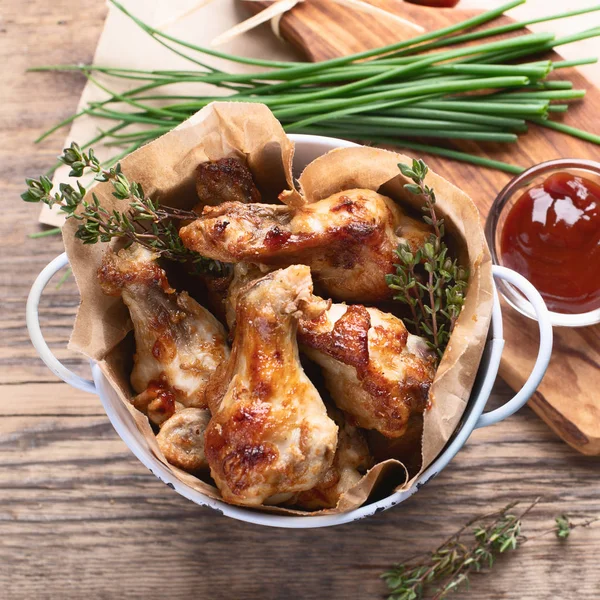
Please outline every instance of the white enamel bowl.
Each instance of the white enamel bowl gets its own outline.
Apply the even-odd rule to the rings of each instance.
[[[478,375],[467,407],[459,427],[435,461],[423,472],[416,484],[406,491],[394,493],[380,500],[366,504],[354,510],[341,514],[310,517],[275,515],[230,505],[207,497],[181,482],[153,455],[127,409],[122,403],[95,363],[91,364],[93,380],[86,380],[73,373],[58,361],[49,348],[40,329],[38,307],[43,289],[54,274],[67,264],[67,256],[62,254],[46,266],[33,284],[28,300],[26,313],[28,330],[33,344],[45,363],[55,375],[74,387],[98,395],[111,422],[118,434],[138,459],[157,477],[178,493],[199,505],[208,506],[232,518],[265,526],[293,528],[310,528],[337,525],[360,519],[400,503],[410,496],[445,467],[465,443],[474,429],[494,424],[508,417],[521,408],[539,385],[549,362],[552,346],[552,329],[547,310],[541,297],[532,285],[519,274],[501,266],[493,266],[494,278],[510,283],[521,291],[534,309],[540,332],[540,346],[536,362],[530,376],[518,393],[504,405],[490,412],[483,412],[498,372],[504,342],[500,307],[496,293],[489,336],[480,365]],[[312,160],[334,148],[352,146],[350,142],[325,137],[306,135],[290,135],[296,146],[294,167],[297,174]]]

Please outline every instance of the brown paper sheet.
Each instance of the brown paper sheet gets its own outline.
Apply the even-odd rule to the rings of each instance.
[[[292,169],[293,145],[267,107],[252,103],[224,103],[212,103],[176,129],[124,159],[121,165],[126,176],[142,184],[146,193],[166,204],[190,207],[195,204],[193,172],[199,162],[230,156],[245,157],[264,196],[273,200],[277,192],[293,186]],[[423,427],[421,472],[439,454],[459,422],[468,400],[488,332],[492,306],[491,260],[485,243],[477,209],[467,195],[433,172],[426,179],[436,191],[438,206],[454,236],[458,239],[470,271],[470,281],[464,307],[431,389],[432,408],[426,412]],[[126,338],[131,326],[127,312],[121,300],[104,296],[95,277],[107,245],[84,245],[74,237],[78,222],[68,221],[64,228],[65,247],[81,294],[81,301],[69,347],[99,362],[101,369],[133,414],[137,425],[157,457],[168,466],[182,482],[211,497],[220,497],[217,489],[169,465],[160,452],[146,417],[131,407],[128,400],[132,394],[129,382],[132,349]],[[368,147],[337,149],[309,164],[300,177],[296,197],[299,202],[312,202],[336,192],[356,187],[379,190],[402,203],[417,202],[402,188],[406,180],[398,173],[397,162],[411,162],[408,156]],[[416,478],[407,479],[406,470],[397,460],[387,460],[374,466],[356,486],[341,498],[338,508],[318,513],[304,513],[279,507],[263,507],[270,512],[301,514],[319,514],[350,510],[364,503],[374,488],[384,479],[396,490],[407,489]],[[93,188],[102,205],[109,209],[124,209],[123,202],[113,197],[111,183],[100,183]]]

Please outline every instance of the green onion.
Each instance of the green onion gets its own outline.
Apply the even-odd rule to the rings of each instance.
[[[61,228],[59,227],[55,227],[38,232],[32,233],[28,235],[28,237],[33,239],[46,237],[55,235],[60,234],[61,230]]]
[[[593,134],[559,122],[536,119],[530,119],[532,122],[544,127],[555,130],[592,143],[600,146],[600,135]]]
[[[587,65],[591,64],[595,64],[599,61],[597,57],[590,57],[586,58],[571,60],[565,60],[552,63],[554,69],[567,68],[571,67]]]
[[[393,108],[382,111],[382,113],[401,117],[412,117],[426,119],[435,119],[468,123],[487,125],[500,128],[507,128],[519,131],[526,131],[526,124],[524,119],[511,118],[492,115],[464,112],[423,108],[418,103],[415,107],[397,108]]]
[[[390,126],[386,127],[370,126],[351,126],[348,124],[341,124],[337,127],[334,121],[330,126],[351,132],[355,138],[362,138],[367,139],[372,135],[388,135],[392,133],[400,138],[403,137],[418,137],[471,140],[491,142],[517,142],[517,136],[511,133],[475,131],[466,131],[462,128],[453,130],[451,129],[436,130],[412,128],[408,127],[394,127]],[[288,130],[301,131],[303,128],[294,123],[292,126],[285,126],[284,129]]]
[[[499,52],[495,54],[489,54],[481,59],[481,62],[499,62],[504,63],[508,61],[517,59],[531,54],[532,52],[537,54],[549,51],[559,46],[595,37],[600,36],[600,28],[595,28],[589,30],[543,43],[536,48],[522,50],[518,49],[506,52]],[[474,59],[465,59],[465,62],[470,62]]]
[[[490,96],[477,96],[472,100],[466,100],[428,101],[420,102],[419,105],[428,108],[447,110],[467,111],[478,113],[500,115],[517,115],[521,116],[526,115],[541,116],[546,112],[549,102],[533,102],[517,106],[506,102],[506,98],[496,100],[494,95]]]
[[[470,55],[488,54],[492,55],[503,51],[508,54],[512,51],[523,51],[530,47],[538,47],[544,44],[549,44],[553,42],[555,38],[554,34],[550,33],[530,33],[530,34],[474,46],[441,52],[427,54],[428,59],[432,63]],[[378,64],[405,65],[420,61],[412,56],[398,59],[392,58],[377,60]],[[476,56],[469,60],[481,60],[482,57]]]
[[[350,139],[357,139],[364,142],[376,142],[403,148],[406,148],[441,156],[449,158],[463,162],[498,170],[512,174],[519,174],[526,170],[522,167],[483,157],[455,150],[428,144],[424,144],[388,136],[370,136],[367,138],[358,138],[352,133],[331,130],[327,129],[326,133],[330,135]],[[306,128],[303,133],[322,135],[323,131],[316,129]]]
[[[331,100],[324,108],[328,110],[342,109],[351,105],[353,108],[357,108],[356,112],[361,112],[358,105],[366,105],[375,101],[419,96],[429,94],[437,94],[461,91],[469,91],[525,85],[530,81],[524,77],[499,77],[497,78],[485,78],[439,84],[435,83],[416,85],[409,88],[400,88],[368,94],[347,99]],[[278,115],[285,116],[291,114],[313,113],[324,107],[321,105],[303,104],[291,109],[276,111]],[[311,123],[330,117],[330,113],[322,113],[305,120]],[[367,105],[364,110],[369,110]]]
[[[454,159],[463,162],[465,162],[513,174],[520,174],[525,170],[524,168],[499,161],[454,150],[435,146],[427,145],[405,140],[398,140],[394,138],[374,137],[372,141],[391,144],[419,151]]]
[[[469,139],[478,141],[515,142],[517,133],[527,131],[527,123],[535,123],[597,144],[598,136],[549,120],[549,115],[569,111],[567,101],[582,98],[585,90],[574,90],[571,81],[547,79],[554,70],[595,62],[595,58],[555,62],[536,56],[563,44],[600,36],[600,26],[557,39],[550,33],[529,33],[498,40],[492,37],[523,29],[532,24],[598,11],[600,6],[546,16],[527,21],[472,31],[475,27],[488,23],[525,1],[516,0],[456,24],[389,45],[316,63],[285,62],[241,57],[190,43],[158,30],[133,15],[116,0],[110,1],[153,39],[195,65],[191,69],[145,70],[93,65],[56,65],[31,69],[37,71],[78,71],[107,94],[103,100],[92,102],[39,137],[39,141],[85,114],[115,123],[85,145],[101,141],[107,146],[125,146],[119,157],[171,130],[197,111],[216,100],[262,103],[269,107],[287,131],[327,133],[377,142],[403,144],[414,149],[514,173],[522,168],[451,149],[420,143],[411,138]],[[202,63],[202,54],[261,68],[251,73],[231,73]],[[137,86],[125,92],[113,92],[110,83],[98,82],[95,72],[107,78],[130,79]],[[202,95],[172,89],[172,85],[200,83],[217,88]]]
[[[399,56],[410,53],[427,51],[441,47],[478,40],[484,38],[507,33],[523,29],[529,25],[561,19],[597,11],[600,10],[600,5],[591,7],[552,15],[521,22],[517,22],[483,30],[439,40],[413,48],[398,53]]]
[[[436,73],[457,73],[473,75],[492,76],[509,76],[522,75],[532,79],[541,79],[546,77],[550,72],[552,68],[552,62],[548,60],[546,66],[522,65],[490,65],[468,64],[446,64],[433,67],[430,71]]]
[[[456,121],[446,120],[410,118],[406,118],[394,116],[367,116],[361,117],[360,125],[376,125],[393,127],[398,128],[412,128],[441,130],[442,128],[451,129],[458,127]],[[467,122],[461,122],[459,127],[463,131],[498,131],[498,126],[487,124]],[[357,120],[352,117],[342,117],[332,122],[332,125],[340,124],[355,125]]]
[[[508,99],[521,99],[525,100],[536,99],[550,100],[579,99],[584,97],[587,91],[583,90],[550,90],[546,91],[542,90],[540,91],[534,91],[526,93],[517,92],[513,93],[512,92],[494,95],[495,98]]]

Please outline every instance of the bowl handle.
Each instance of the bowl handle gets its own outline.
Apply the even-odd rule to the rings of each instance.
[[[493,276],[504,280],[510,283],[523,293],[532,306],[539,326],[540,338],[538,354],[533,368],[528,378],[516,395],[501,407],[481,415],[474,428],[487,426],[498,422],[510,416],[520,409],[534,393],[541,381],[547,369],[551,355],[553,339],[552,326],[548,310],[540,294],[530,282],[517,272],[502,266],[493,265]]]
[[[63,253],[48,264],[39,274],[31,288],[26,305],[26,323],[31,340],[40,357],[52,372],[71,386],[86,392],[97,393],[95,385],[93,381],[83,378],[74,373],[62,364],[54,355],[48,346],[44,338],[40,327],[38,310],[41,294],[53,275],[68,264],[67,253]]]
[[[539,293],[523,276],[505,267],[493,265],[493,277],[502,278],[515,286],[523,293],[533,306],[539,326],[540,334],[540,345],[536,362],[529,377],[519,392],[509,401],[497,409],[481,415],[474,428],[478,428],[496,423],[511,415],[522,407],[534,392],[541,381],[549,363],[552,347],[552,327],[547,308]],[[69,263],[66,253],[62,253],[47,265],[37,277],[29,293],[26,308],[26,321],[31,340],[40,357],[52,372],[71,386],[86,392],[97,393],[96,387],[93,381],[81,377],[71,371],[56,358],[46,343],[40,327],[38,308],[41,295],[52,276]]]

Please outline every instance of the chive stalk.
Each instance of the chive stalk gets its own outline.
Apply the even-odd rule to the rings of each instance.
[[[517,133],[527,131],[527,123],[535,123],[597,144],[600,136],[549,120],[549,115],[568,111],[567,101],[583,98],[584,90],[575,90],[569,81],[547,80],[551,71],[596,62],[595,57],[569,61],[542,60],[537,55],[564,44],[600,35],[600,26],[557,39],[551,33],[528,33],[506,39],[490,41],[490,37],[524,29],[527,25],[599,11],[598,6],[472,31],[526,1],[518,0],[450,26],[389,45],[316,63],[285,62],[241,57],[180,40],[141,21],[116,0],[111,3],[160,44],[194,64],[194,69],[147,70],[91,65],[53,65],[31,69],[35,71],[79,71],[107,95],[46,131],[39,141],[85,114],[117,123],[88,143],[102,140],[107,146],[127,146],[119,157],[169,131],[198,110],[216,100],[263,103],[270,107],[288,131],[320,132],[383,143],[401,143],[414,149],[514,173],[522,168],[455,150],[414,141],[413,137],[515,142]],[[249,73],[229,73],[203,63],[200,54],[261,68]],[[139,83],[132,89],[118,94],[96,79],[94,73]],[[202,84],[218,88],[220,95],[187,93],[170,91],[174,83],[186,85]]]

